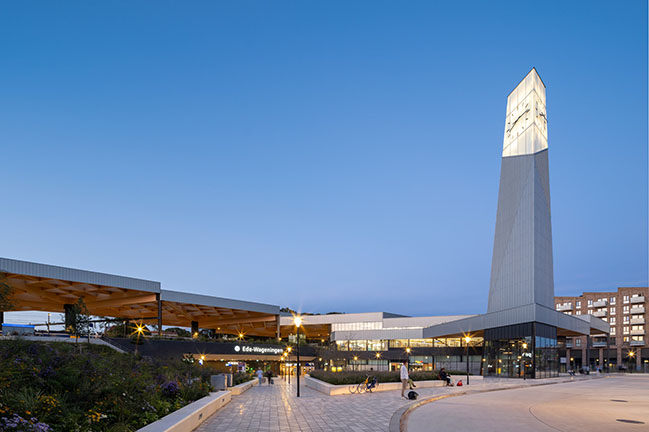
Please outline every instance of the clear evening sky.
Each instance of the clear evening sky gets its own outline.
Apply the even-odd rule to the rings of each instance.
[[[2,163],[1,256],[162,281],[163,288],[277,304],[312,312],[381,310],[414,315],[486,312],[507,95],[534,65],[547,86],[550,172],[556,295],[570,295],[647,284],[647,2],[632,1],[393,2],[368,1],[284,2],[245,1],[3,2],[0,8],[0,133]]]

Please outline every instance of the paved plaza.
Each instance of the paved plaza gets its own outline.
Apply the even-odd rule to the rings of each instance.
[[[276,385],[270,386],[254,387],[239,396],[233,396],[231,402],[208,419],[196,430],[201,432],[214,431],[307,431],[311,432],[342,431],[363,432],[388,431],[388,426],[394,413],[404,407],[414,403],[400,398],[399,390],[357,395],[327,396],[312,389],[301,386],[301,398],[296,397],[295,379],[289,384],[280,379],[276,379]],[[568,381],[567,377],[550,380],[538,380],[488,379],[483,383],[477,382],[467,387],[438,387],[426,389],[417,389],[421,400],[429,397],[462,392],[535,385],[549,382]],[[506,392],[488,393],[491,398],[501,398]],[[576,384],[565,385],[545,387],[568,387]],[[413,416],[424,407],[413,410]],[[603,382],[610,379],[587,380]],[[426,408],[442,401],[425,405]],[[466,396],[451,399],[458,400]]]
[[[437,431],[476,432],[536,431],[540,432],[553,431],[649,431],[649,375],[624,375],[607,377],[603,379],[582,381],[569,384],[551,385],[518,389],[492,393],[482,393],[444,399],[423,405],[412,411],[407,420],[407,432]]]

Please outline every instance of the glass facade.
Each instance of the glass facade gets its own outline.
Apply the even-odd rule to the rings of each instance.
[[[484,350],[485,365],[484,370],[485,376],[542,378],[559,376],[559,359],[558,354],[556,328],[540,323],[525,323],[516,325],[502,327],[485,330],[484,337],[485,341]]]

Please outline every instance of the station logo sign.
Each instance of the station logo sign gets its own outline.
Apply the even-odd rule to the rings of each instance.
[[[236,353],[254,354],[265,355],[281,355],[283,352],[283,348],[275,346],[266,346],[244,345],[237,345],[233,348]]]

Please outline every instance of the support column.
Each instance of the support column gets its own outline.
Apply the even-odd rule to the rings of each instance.
[[[278,341],[281,340],[280,321],[280,315],[277,315],[275,316],[276,320],[276,336]]]
[[[198,335],[199,328],[199,324],[198,321],[191,321],[191,336],[192,338],[196,338]]]
[[[642,349],[641,347],[637,347],[635,351],[636,351],[636,356],[635,354],[636,362],[636,369],[637,371],[641,371],[642,361]]]
[[[536,322],[533,322],[532,325],[531,345],[532,361],[532,372],[530,377],[533,379],[537,378],[536,377]]]
[[[604,370],[604,351],[603,347],[598,349],[599,353],[599,363],[598,367],[602,370]]]
[[[157,321],[158,329],[158,337],[162,337],[162,305],[161,294],[157,292],[156,297],[158,313]]]
[[[589,358],[588,360],[589,353],[586,347],[584,346],[581,351],[582,351],[581,356],[582,354],[581,363],[581,368],[585,368],[588,364],[589,362]],[[586,338],[585,345],[589,344],[588,343],[588,338]]]
[[[568,372],[568,370],[572,369],[573,366],[571,360],[571,350],[570,348],[566,348],[566,372]]]

